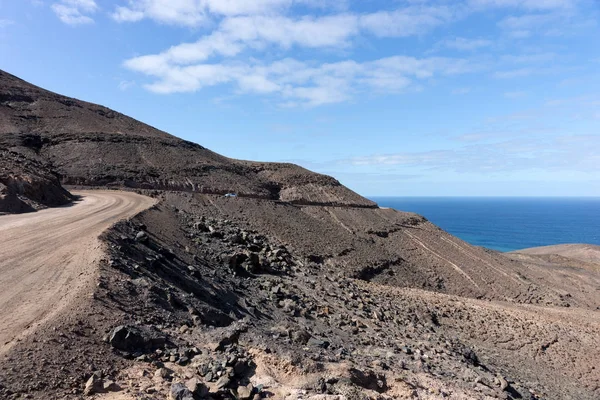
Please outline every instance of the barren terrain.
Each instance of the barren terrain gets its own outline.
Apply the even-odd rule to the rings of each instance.
[[[4,322],[0,327],[0,355],[6,352],[14,342],[35,329],[39,325],[61,311],[64,306],[76,300],[78,296],[91,295],[91,288],[96,283],[97,273],[95,266],[103,256],[102,243],[97,239],[101,233],[120,219],[131,217],[154,204],[152,199],[132,193],[112,191],[74,192],[81,198],[71,206],[48,209],[33,214],[0,216],[0,312],[0,319]]]
[[[526,249],[514,252],[514,254],[529,255],[542,260],[547,260],[551,262],[569,264],[574,262],[581,268],[586,268],[600,273],[600,246],[587,244],[563,244],[561,245],[545,246]]]
[[[181,140],[107,108],[51,93],[0,70],[0,212],[38,212],[0,216],[0,398],[75,399],[301,399],[324,400],[383,399],[600,399],[600,274],[596,248],[583,245],[546,248],[505,254],[469,245],[415,214],[382,208],[341,185],[338,181],[291,164],[265,163],[229,159],[199,145]],[[222,196],[233,191],[238,197]]]

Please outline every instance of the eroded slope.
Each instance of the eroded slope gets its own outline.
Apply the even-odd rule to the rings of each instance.
[[[599,333],[600,279],[595,268],[581,269],[577,260],[517,254],[507,255],[472,246],[453,237],[418,215],[380,208],[330,178],[290,164],[260,163],[229,159],[102,107],[57,95],[0,72],[0,135],[5,175],[49,177],[42,193],[51,193],[61,182],[86,186],[110,186],[141,189],[161,202],[134,219],[119,223],[103,236],[107,253],[88,292],[13,346],[0,361],[0,398],[80,398],[83,394],[108,396],[117,391],[120,399],[206,398],[225,399],[274,398],[319,400],[413,398],[596,399],[600,393],[600,379],[596,365]],[[45,258],[33,244],[28,254]],[[242,196],[225,199],[225,192],[236,192]],[[17,305],[6,308],[19,313]]]
[[[0,213],[18,213],[32,211],[51,206],[57,206],[66,204],[72,200],[73,196],[61,186],[59,178],[50,165],[31,157],[0,147]]]
[[[326,208],[342,223],[332,224],[315,212],[315,206],[297,206],[253,199],[229,199],[217,196],[156,191],[161,203],[134,219],[120,223],[105,236],[110,254],[101,267],[99,282],[87,306],[47,326],[36,342],[31,337],[14,347],[10,364],[0,363],[0,385],[11,392],[48,399],[48,393],[75,398],[83,392],[94,371],[103,371],[101,382],[117,382],[121,398],[165,399],[171,390],[194,390],[198,400],[208,393],[215,399],[251,398],[255,396],[288,399],[408,399],[412,398],[499,399],[597,399],[600,379],[596,365],[600,327],[599,316],[576,296],[566,298],[565,307],[550,302],[554,293],[548,283],[530,283],[543,297],[505,296],[508,301],[497,300],[501,290],[518,290],[504,274],[496,273],[492,291],[461,251],[434,242],[447,236],[418,216],[390,211],[354,209],[355,225],[349,224],[348,209]],[[435,255],[417,262],[417,253],[401,267],[394,265],[365,274],[360,253],[374,249],[364,257],[402,256],[421,247],[410,237],[398,232],[364,231],[367,221],[377,216],[413,233],[425,245],[462,268],[494,300],[473,298],[470,282]],[[113,338],[115,329],[152,333],[164,339],[126,343]],[[468,297],[432,292],[430,277],[443,277],[447,294],[463,290]],[[41,377],[36,382],[53,382],[46,387],[16,378],[24,375]],[[509,259],[492,265],[512,277]],[[38,357],[52,360],[52,368],[31,361]],[[483,257],[479,250],[457,241],[458,246]],[[489,264],[502,256],[487,252]],[[32,354],[26,360],[17,354]],[[312,245],[303,238],[312,236]]]
[[[355,205],[373,207],[374,203],[347,189],[333,178],[314,173],[292,164],[262,163],[234,160],[217,154],[197,144],[182,140],[107,108],[56,94],[37,87],[0,70],[0,146],[28,155],[27,150],[35,144],[37,155],[45,161],[52,164],[64,184],[96,186],[112,185],[129,187],[179,190],[221,194],[232,192],[247,196],[303,203]]]

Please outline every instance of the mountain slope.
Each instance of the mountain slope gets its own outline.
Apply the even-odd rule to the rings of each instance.
[[[107,392],[115,380],[126,398],[164,398],[174,390],[187,395],[181,382],[195,391],[187,397],[225,399],[261,397],[320,400],[413,398],[596,399],[600,394],[600,372],[594,364],[600,355],[597,343],[600,333],[600,277],[594,269],[515,254],[508,255],[469,245],[417,215],[381,208],[330,178],[290,164],[250,162],[230,159],[104,108],[48,92],[0,72],[0,147],[5,155],[1,176],[17,176],[15,188],[35,174],[49,174],[53,189],[65,184],[135,190],[157,198],[157,205],[135,217],[117,224],[102,236],[106,258],[97,266],[98,281],[90,294],[16,344],[0,363],[0,398],[79,398],[84,391]],[[221,195],[231,191],[241,194],[233,198]]]
[[[255,229],[268,231],[306,256],[340,270],[343,275],[403,287],[414,287],[479,298],[562,305],[566,303],[563,291],[545,283],[545,273],[514,262],[498,254],[474,247],[451,236],[414,214],[378,209],[374,203],[347,189],[334,179],[291,164],[250,162],[226,158],[197,144],[182,140],[104,107],[54,94],[0,71],[0,113],[3,117],[0,133],[0,145],[34,165],[45,165],[43,171],[51,171],[64,184],[84,186],[104,186],[176,191],[180,193],[209,194],[239,193],[238,202],[226,202],[215,211],[233,220],[241,218]],[[182,203],[180,209],[196,207],[203,213],[214,208],[219,199],[195,198],[190,204]],[[574,304],[594,307],[594,301],[575,294],[568,300]],[[52,196],[36,192],[37,197],[57,197],[57,190],[52,186]],[[181,203],[180,197],[166,195],[172,203]],[[35,169],[29,168],[28,180]]]
[[[372,207],[376,204],[343,187],[336,179],[308,171],[292,164],[272,163],[257,163],[230,159],[217,154],[197,144],[182,140],[104,107],[59,95],[35,86],[0,70],[0,146],[29,155],[34,151],[36,156],[53,164],[64,184],[97,186],[116,185],[138,188],[183,190],[207,193],[220,193],[235,192],[241,195],[302,203],[316,203]]]
[[[4,134],[10,133],[33,134],[74,134],[97,133],[131,135],[146,137],[169,139],[175,137],[105,107],[60,95],[35,86],[8,73],[0,70],[0,86],[2,90],[0,94],[0,131]]]

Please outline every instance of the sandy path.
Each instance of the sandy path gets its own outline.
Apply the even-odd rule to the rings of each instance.
[[[155,203],[153,199],[130,192],[106,191],[82,191],[73,193],[82,196],[81,200],[70,206],[48,209],[28,214],[0,216],[0,354],[8,350],[16,340],[32,332],[40,324],[49,320],[80,295],[91,294],[91,288],[95,281],[97,261],[103,256],[101,241],[97,237],[118,220],[130,217],[150,207]]]

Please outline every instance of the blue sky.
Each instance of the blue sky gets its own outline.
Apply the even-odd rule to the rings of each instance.
[[[341,182],[364,195],[600,196],[600,4],[593,0],[469,0],[463,1],[283,0],[0,0],[0,68],[36,84],[63,94],[106,105],[159,128],[230,157],[255,160],[295,162],[310,169],[337,177]]]

